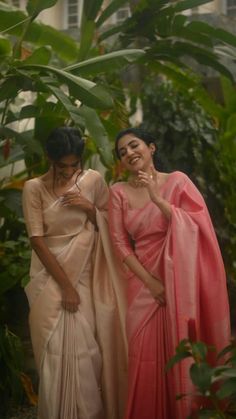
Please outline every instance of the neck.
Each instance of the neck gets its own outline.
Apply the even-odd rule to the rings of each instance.
[[[150,175],[152,174],[152,170],[151,166],[147,166],[149,167],[143,169],[142,172],[144,172]],[[135,172],[131,173],[130,177],[134,179],[138,177],[140,171]]]

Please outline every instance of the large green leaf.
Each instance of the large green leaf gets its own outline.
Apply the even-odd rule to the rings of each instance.
[[[11,44],[9,40],[1,36],[0,37],[0,58],[2,59],[3,57],[11,54],[12,48]]]
[[[99,36],[99,41],[102,41],[108,38],[121,32],[122,32],[122,30],[126,29],[127,24],[123,22],[119,24],[118,24],[107,30],[104,30]]]
[[[112,150],[107,133],[96,111],[92,109],[85,106],[80,107],[80,115],[84,118],[86,125],[88,131],[96,145],[97,150],[100,155],[101,159],[105,166],[111,166],[113,162]]]
[[[61,105],[65,108],[68,113],[68,116],[78,125],[84,124],[83,123],[83,121],[78,111],[78,108],[74,105],[72,103],[68,97],[63,91],[63,90],[58,87],[55,83],[54,79],[47,77],[41,77],[41,80],[46,84],[48,88],[55,97],[60,101]]]
[[[56,4],[58,0],[28,0],[26,7],[26,9],[29,15],[35,18],[40,12],[48,8],[50,8]]]
[[[41,46],[50,45],[55,53],[61,57],[66,60],[75,60],[78,55],[78,44],[69,36],[61,31],[55,29],[47,25],[45,25],[39,22],[32,22],[25,35],[24,40],[30,43],[35,44]],[[22,11],[18,10],[13,10],[8,6],[0,1],[0,33],[3,32],[19,37],[21,36],[23,32],[24,26],[28,19],[27,14]]]
[[[217,397],[221,400],[222,400],[231,396],[234,394],[236,394],[236,377],[229,379],[223,383],[219,390],[217,392]]]
[[[85,17],[82,22],[81,29],[80,46],[78,58],[80,60],[82,60],[87,57],[87,55],[92,45],[95,29],[96,28],[94,20],[87,20]]]
[[[19,112],[9,112],[6,120],[6,124],[7,124],[25,119],[34,118],[47,118],[54,117],[56,114],[58,118],[60,118],[64,119],[68,118],[68,113],[65,109],[61,104],[53,102],[47,101],[42,105],[41,106],[31,105],[27,105],[22,107]]]
[[[210,3],[213,0],[185,0],[179,1],[179,0],[175,2],[174,8],[175,12],[180,12],[194,8],[200,6],[204,4]]]
[[[87,20],[91,20],[92,21],[96,19],[97,15],[99,12],[101,7],[104,0],[87,0],[83,2],[83,13]]]
[[[207,34],[202,32],[198,30],[199,31],[192,30],[192,28],[191,24],[187,23],[187,17],[182,15],[176,15],[174,18],[171,29],[171,36],[177,36],[175,37],[183,38],[189,41],[193,42],[197,44],[202,44],[208,47],[213,47],[213,39]]]
[[[179,57],[177,58],[188,56],[194,59],[199,63],[206,66],[210,67],[224,75],[233,81],[233,77],[230,71],[223,65],[218,61],[217,56],[213,52],[203,48],[197,46],[191,43],[178,41],[174,42],[167,40],[160,40],[151,50],[150,57],[155,57],[159,60],[164,60],[168,61],[168,55],[172,62],[173,57]]]
[[[110,2],[110,3],[102,12],[99,17],[96,23],[97,27],[99,27],[111,16],[116,12],[117,12],[120,7],[127,3],[127,0],[114,0]]]
[[[225,107],[227,111],[230,115],[234,114],[236,111],[236,89],[235,84],[231,83],[231,81],[223,77],[221,79],[221,85],[223,90],[224,100]]]
[[[177,363],[187,358],[191,357],[191,352],[189,351],[184,351],[183,349],[183,351],[176,353],[167,363],[165,368],[166,370],[167,371],[172,368]]]
[[[64,70],[71,72],[74,74],[83,75],[91,75],[103,72],[113,71],[133,62],[137,60],[146,53],[145,51],[140,49],[128,49],[126,50],[121,50],[109,53],[86,60],[66,67]]]
[[[66,84],[69,88],[72,96],[78,99],[83,103],[89,106],[97,108],[105,109],[113,106],[112,99],[109,94],[103,91],[101,96],[101,89],[98,89],[95,83],[86,79],[81,78],[74,75],[68,72],[54,67],[42,65],[25,65],[23,64],[19,67],[25,70],[33,71],[37,70],[39,73],[52,74],[62,83]]]
[[[236,46],[236,37],[234,34],[227,31],[221,28],[215,28],[209,25],[208,23],[199,21],[194,21],[189,23],[188,28],[189,29],[191,29],[191,31],[196,33],[205,34],[212,37],[214,39],[233,46]]]
[[[4,205],[6,208],[14,213],[15,213],[20,217],[22,217],[22,192],[16,189],[2,189],[0,192],[0,196],[4,198]]]
[[[51,58],[52,52],[50,47],[44,46],[33,51],[33,52],[29,57],[24,60],[24,64],[36,64],[47,65],[49,62]]]
[[[190,368],[190,374],[193,384],[198,387],[198,388],[202,394],[206,394],[204,393],[210,389],[211,383],[212,372],[210,366],[205,362],[204,362],[197,364],[193,364]]]
[[[3,79],[3,83],[0,86],[0,102],[4,100],[11,99],[15,97],[20,89],[21,89],[22,84],[20,83],[21,81],[22,80],[18,77],[11,77]]]

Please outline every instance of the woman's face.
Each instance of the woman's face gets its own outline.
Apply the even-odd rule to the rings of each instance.
[[[73,154],[71,154],[64,157],[59,160],[53,162],[53,164],[56,174],[56,176],[60,177],[66,180],[70,180],[73,176],[81,167],[80,162],[80,158]]]
[[[153,161],[152,156],[155,150],[155,145],[152,143],[148,145],[142,140],[138,138],[133,134],[127,134],[119,139],[118,144],[118,152],[122,163],[124,167],[132,173],[136,173],[140,170],[147,171],[150,166],[153,165]]]

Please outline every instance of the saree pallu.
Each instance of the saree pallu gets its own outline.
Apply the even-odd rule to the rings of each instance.
[[[181,340],[188,337],[188,324],[190,320],[196,324],[197,339],[216,346],[218,350],[228,344],[230,337],[229,310],[224,269],[218,245],[205,203],[199,192],[188,178],[180,172],[172,172],[165,183],[160,189],[160,193],[171,205],[171,221],[167,220],[156,205],[149,201],[143,208],[131,208],[124,184],[116,184],[111,188],[110,209],[110,225],[113,241],[121,259],[134,252],[141,263],[153,276],[161,279],[165,285],[166,306],[162,307],[154,300],[149,291],[137,277],[131,273],[127,274],[128,288],[127,294],[128,308],[126,323],[127,329],[129,358],[128,381],[128,392],[125,419],[186,419],[194,408],[195,400],[189,396],[194,390],[189,375],[190,360],[182,361],[166,374],[165,367],[169,359],[174,355],[176,347]],[[135,250],[128,244],[130,236],[135,245]],[[178,394],[189,395],[179,400],[175,399]]]

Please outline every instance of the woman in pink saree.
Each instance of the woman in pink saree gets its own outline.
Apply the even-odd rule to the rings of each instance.
[[[201,194],[187,176],[181,172],[163,173],[158,171],[156,165],[157,149],[154,137],[138,129],[130,128],[119,133],[116,140],[116,154],[130,174],[128,181],[114,184],[110,189],[109,218],[110,231],[114,246],[125,268],[128,285],[127,290],[128,309],[126,321],[128,344],[128,392],[125,419],[186,419],[191,412],[193,404],[189,396],[177,401],[176,394],[189,394],[193,389],[188,375],[189,362],[182,362],[169,372],[165,372],[165,364],[175,354],[175,349],[180,340],[188,337],[188,324],[190,319],[196,323],[197,339],[215,345],[219,349],[228,344],[230,337],[229,309],[224,268],[219,248],[209,214]]]
[[[99,251],[95,253],[96,231],[102,224],[104,240],[106,243],[104,212],[107,207],[108,189],[101,175],[92,169],[82,170],[81,161],[84,143],[78,130],[68,127],[61,127],[53,131],[47,140],[46,149],[51,165],[49,171],[42,176],[26,181],[23,192],[23,208],[28,234],[33,248],[29,284],[25,287],[30,307],[30,330],[36,364],[39,374],[39,394],[38,419],[99,419],[120,417],[119,408],[115,396],[120,387],[114,383],[116,377],[123,377],[114,370],[115,361],[110,353],[118,335],[111,334],[115,324],[119,329],[117,310],[111,284],[108,288],[106,281],[107,276],[111,280],[115,274],[110,267],[109,273],[104,260],[104,251],[109,252],[109,244],[104,249],[98,240]],[[95,271],[96,285],[91,284]],[[108,334],[112,335],[113,343],[110,342]],[[125,346],[120,343],[121,354]],[[100,338],[100,348],[95,337]],[[104,355],[103,364],[101,350]]]

